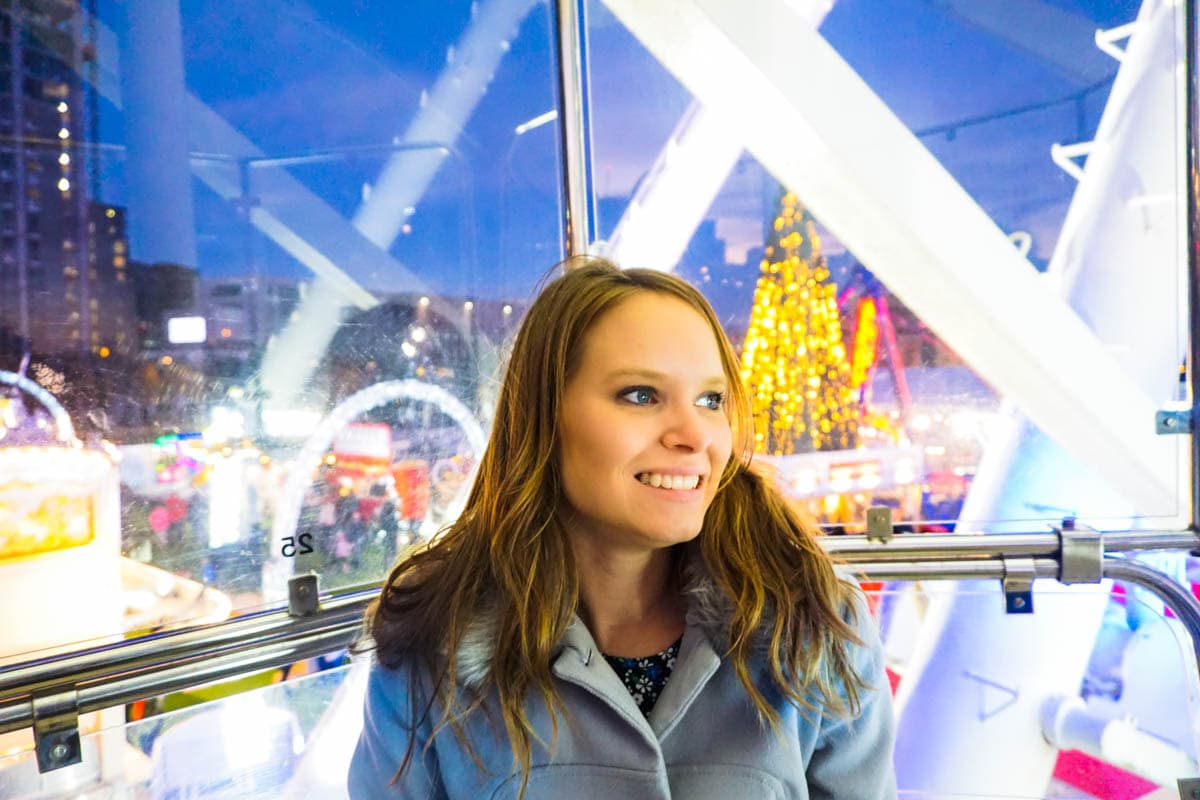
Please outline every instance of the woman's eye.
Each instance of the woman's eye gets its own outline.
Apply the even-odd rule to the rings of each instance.
[[[710,392],[705,394],[697,401],[697,405],[713,410],[723,410],[725,403],[725,394],[721,392]]]
[[[634,405],[645,405],[653,401],[654,397],[654,390],[649,387],[641,386],[643,387],[632,387],[623,391],[619,394],[619,398]]]

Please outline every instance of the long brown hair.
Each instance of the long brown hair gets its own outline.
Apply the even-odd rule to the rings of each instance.
[[[750,664],[765,647],[771,680],[783,697],[804,711],[856,714],[863,683],[853,668],[850,647],[855,642],[850,586],[838,578],[827,555],[816,542],[817,526],[799,517],[763,477],[749,467],[754,430],[736,356],[713,310],[700,292],[677,276],[646,270],[620,270],[600,258],[569,259],[565,274],[547,285],[530,308],[518,331],[501,387],[492,433],[464,511],[440,536],[394,566],[380,596],[368,612],[367,626],[381,664],[394,668],[404,665],[431,678],[434,686],[422,713],[428,715],[436,699],[443,709],[436,730],[448,725],[474,758],[461,721],[483,703],[482,691],[464,703],[455,682],[459,648],[469,627],[485,610],[497,626],[490,638],[495,648],[483,689],[497,696],[503,723],[524,788],[530,774],[533,741],[541,741],[523,707],[528,695],[540,695],[550,710],[554,746],[561,704],[552,679],[551,656],[578,606],[578,575],[564,523],[566,508],[558,458],[558,415],[564,389],[579,361],[585,335],[603,314],[634,294],[650,291],[682,299],[703,316],[714,333],[728,385],[727,406],[735,444],[715,497],[693,546],[710,578],[731,609],[726,654],[760,716],[779,732],[779,715],[753,681]],[[413,755],[412,741],[397,774],[402,775]]]

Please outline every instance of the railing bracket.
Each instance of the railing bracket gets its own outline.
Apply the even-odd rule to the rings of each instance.
[[[891,507],[885,506],[871,506],[866,513],[866,537],[869,541],[887,543],[893,538],[894,530]]]
[[[1155,417],[1156,433],[1160,435],[1188,435],[1193,433],[1194,429],[1193,408],[1180,409],[1176,408],[1157,410]]]
[[[1005,572],[1003,580],[1003,589],[1005,596],[1006,612],[1010,614],[1033,614],[1033,603],[1032,588],[1033,582],[1036,577],[1036,567],[1033,558],[1005,557],[1003,561]]]
[[[292,576],[288,582],[288,614],[293,617],[301,617],[313,615],[319,610],[319,575],[312,573]]]
[[[1193,777],[1191,778],[1179,778],[1178,783],[1179,795],[1181,800],[1200,800],[1200,777]]]
[[[1099,583],[1102,579],[1104,551],[1101,534],[1088,526],[1080,524],[1073,518],[1065,518],[1061,525],[1054,528],[1060,543],[1059,564],[1060,562],[1059,581],[1064,584]]]
[[[73,688],[44,695],[35,695],[32,700],[32,711],[36,756],[39,772],[44,773],[82,762],[82,754],[78,723],[78,696]]]

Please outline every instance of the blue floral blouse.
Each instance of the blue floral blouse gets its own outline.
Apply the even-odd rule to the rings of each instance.
[[[604,657],[627,688],[643,714],[649,714],[666,684],[674,665],[681,643],[682,637],[662,651],[650,656],[638,658],[617,657],[605,654]]]

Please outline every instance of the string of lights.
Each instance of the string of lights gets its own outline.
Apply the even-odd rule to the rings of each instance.
[[[765,248],[742,355],[741,378],[749,389],[755,423],[756,451],[770,455],[853,448],[857,443],[858,408],[850,384],[850,368],[842,336],[836,290],[820,249],[820,240],[811,214],[799,204],[796,194],[788,193],[782,198],[781,211],[774,221],[774,241]]]

